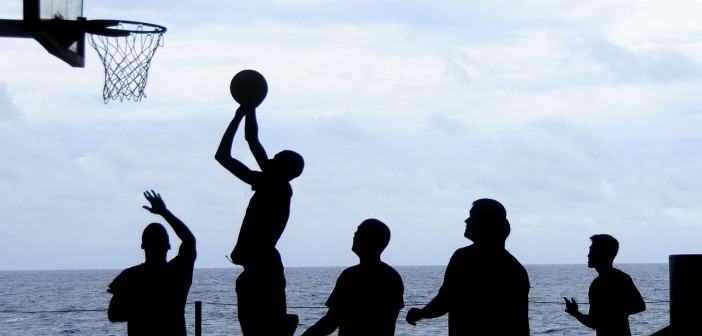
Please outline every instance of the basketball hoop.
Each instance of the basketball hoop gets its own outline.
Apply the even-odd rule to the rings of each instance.
[[[86,23],[86,31],[89,35],[89,43],[97,52],[105,68],[105,80],[103,90],[103,98],[105,103],[111,100],[132,100],[137,102],[146,96],[145,91],[151,60],[158,48],[164,44],[163,35],[166,31],[166,27],[148,23],[129,21],[107,20],[91,20]]]

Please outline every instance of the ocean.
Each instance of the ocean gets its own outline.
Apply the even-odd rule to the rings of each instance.
[[[58,271],[0,271],[0,335],[20,336],[25,335],[126,335],[126,323],[110,323],[107,319],[107,308],[111,295],[106,292],[107,285],[122,270],[62,270]],[[587,297],[588,286],[597,273],[583,265],[525,265],[531,282],[530,301],[530,321],[531,335],[595,335],[593,331],[581,325],[564,311],[563,297],[574,297],[583,312],[588,312]],[[219,269],[196,269],[186,308],[186,318],[189,336],[195,333],[195,301],[202,301],[202,335],[241,335],[236,315],[235,280],[241,269],[232,267]],[[338,276],[345,267],[287,267],[286,271],[288,304],[288,312],[300,316],[300,324],[295,335],[299,335],[327,312],[324,304]],[[647,304],[647,310],[630,318],[633,335],[648,335],[669,323],[669,277],[668,264],[619,264],[614,266],[630,274]],[[397,323],[396,336],[421,335],[447,335],[447,317],[421,321],[414,327],[403,321],[409,307],[421,307],[435,295],[442,281],[445,266],[396,266],[405,284],[405,308],[401,311]]]

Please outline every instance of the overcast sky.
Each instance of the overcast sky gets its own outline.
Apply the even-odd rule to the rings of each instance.
[[[358,262],[350,247],[357,225],[366,218],[379,218],[391,228],[392,239],[382,258],[392,265],[445,265],[455,249],[470,243],[462,235],[471,201],[489,196],[504,203],[513,229],[506,246],[523,264],[585,263],[591,234],[608,233],[619,239],[621,248],[616,262],[666,262],[671,254],[702,253],[702,113],[702,4],[690,1],[559,1],[376,1],[274,0],[241,2],[230,6],[231,1],[89,1],[83,7],[87,19],[118,19],[149,22],[166,26],[165,45],[155,53],[144,100],[102,103],[103,67],[94,49],[87,47],[85,69],[73,68],[49,54],[34,39],[0,38],[0,269],[119,269],[143,262],[140,233],[149,222],[162,220],[144,209],[143,190],[159,191],[170,209],[188,225],[199,240],[196,267],[231,267],[226,258],[234,245],[252,190],[221,167],[212,157],[237,105],[229,94],[229,81],[238,70],[256,69],[267,78],[270,93],[258,110],[261,140],[270,155],[287,148],[303,154],[307,165],[301,177],[292,182],[294,193],[289,224],[278,245],[286,266],[346,266]],[[0,0],[0,19],[21,19],[21,0]],[[235,139],[234,155],[257,169],[241,135]],[[171,244],[177,247],[179,241],[171,230]]]

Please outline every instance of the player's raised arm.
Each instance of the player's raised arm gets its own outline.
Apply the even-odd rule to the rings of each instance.
[[[247,109],[240,107],[225,131],[215,155],[215,159],[225,168],[244,182],[250,184],[252,183],[254,174],[251,169],[250,169],[240,161],[232,157],[231,153],[234,137],[239,126],[246,113]]]
[[[167,208],[164,202],[159,194],[152,190],[150,191],[145,191],[144,196],[151,205],[151,207],[143,206],[143,208],[155,214],[161,215],[171,227],[182,242],[179,251],[179,255],[184,254],[191,255],[194,261],[196,254],[196,241],[195,237],[186,225],[169,210]]]
[[[255,109],[263,102],[267,94],[268,88],[266,80],[261,74],[254,70],[243,70],[236,74],[232,79],[230,86],[230,91],[233,98],[241,105],[240,110],[244,108],[246,117],[245,132],[245,138],[249,145],[249,147],[259,166],[263,170],[267,163],[268,157],[258,138],[258,128]]]
[[[253,155],[255,158],[260,168],[263,170],[268,160],[268,157],[266,152],[258,137],[258,128],[255,109],[252,108],[247,114],[245,122],[245,138]]]

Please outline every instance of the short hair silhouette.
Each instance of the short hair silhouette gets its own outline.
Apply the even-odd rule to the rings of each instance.
[[[473,241],[484,241],[505,242],[511,231],[510,224],[506,217],[506,210],[501,203],[493,199],[484,198],[476,200],[472,203],[472,207],[470,211],[470,224],[466,230],[465,237]]]
[[[361,244],[370,252],[380,255],[388,245],[391,237],[390,229],[382,222],[376,219],[371,218],[365,220],[359,225],[358,230],[357,237],[362,240]]]
[[[142,235],[142,249],[159,248],[163,248],[170,249],[169,236],[166,229],[162,224],[158,223],[151,223],[144,228]]]
[[[592,248],[596,249],[602,253],[602,256],[608,259],[613,262],[613,261],[618,253],[619,248],[619,244],[617,240],[613,236],[606,234],[596,234],[592,236],[591,235],[590,239],[592,243]]]
[[[302,156],[296,152],[289,150],[283,150],[274,156],[273,162],[280,165],[276,169],[281,175],[283,177],[288,180],[288,181],[300,176],[303,171],[304,167],[304,160]]]

